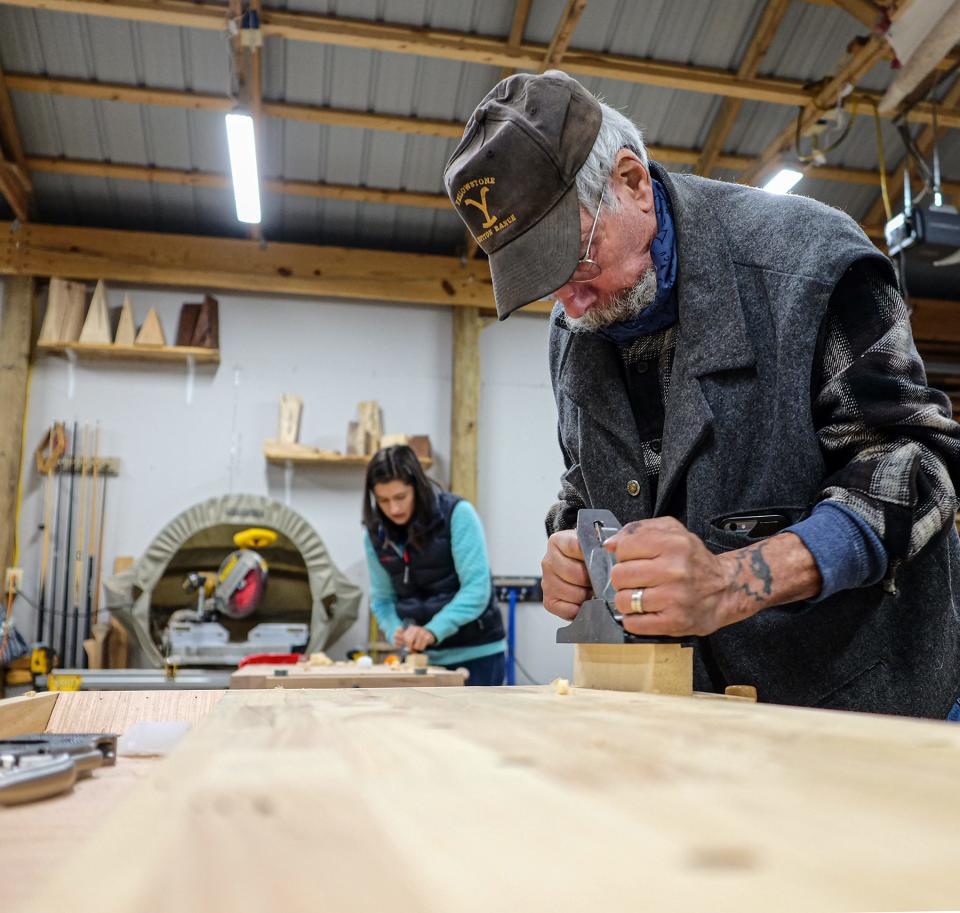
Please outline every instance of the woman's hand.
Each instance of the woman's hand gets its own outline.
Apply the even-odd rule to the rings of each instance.
[[[421,652],[437,642],[434,634],[426,628],[414,625],[411,625],[402,630],[405,646],[410,650],[414,652]]]
[[[405,628],[402,625],[395,630],[393,637],[393,644],[398,648],[402,648],[406,645],[405,640]]]

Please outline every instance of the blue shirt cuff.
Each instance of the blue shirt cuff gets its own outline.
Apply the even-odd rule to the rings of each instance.
[[[840,591],[872,584],[882,579],[887,569],[888,559],[886,550],[874,531],[860,515],[833,500],[818,503],[808,518],[784,530],[798,536],[813,556],[821,575],[822,585],[820,592],[810,602],[819,602]]]

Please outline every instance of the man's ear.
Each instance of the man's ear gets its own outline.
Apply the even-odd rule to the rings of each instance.
[[[612,171],[612,175],[619,186],[620,192],[635,200],[643,211],[652,210],[654,205],[651,178],[648,170],[633,151],[624,148],[619,151]]]

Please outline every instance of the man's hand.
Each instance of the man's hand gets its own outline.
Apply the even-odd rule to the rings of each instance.
[[[797,535],[784,533],[738,550],[718,555],[711,554],[702,541],[674,518],[662,517],[628,524],[603,545],[616,554],[617,563],[611,572],[617,610],[624,615],[624,629],[633,634],[677,636],[708,635],[722,627],[747,618],[766,607],[811,597],[820,591],[821,581],[814,559]],[[642,614],[636,614],[630,600],[636,589],[642,589]]]
[[[575,530],[555,532],[549,539],[547,551],[541,563],[544,606],[548,611],[566,620],[572,620],[578,612],[583,602],[591,597],[592,592],[586,567]]]
[[[395,647],[402,648],[406,646],[405,638],[405,628],[401,626],[395,630],[393,637],[393,643]]]
[[[437,642],[434,634],[425,627],[411,625],[403,629],[403,634],[404,644],[411,652],[421,652]]]

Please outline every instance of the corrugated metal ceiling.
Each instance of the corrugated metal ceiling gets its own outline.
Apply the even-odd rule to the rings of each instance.
[[[5,71],[225,95],[232,85],[226,34],[0,6],[0,63]],[[500,75],[498,67],[270,38],[264,47],[263,92],[268,100],[463,122]],[[18,92],[12,92],[16,117],[28,154],[221,173],[229,171],[222,116],[217,113]],[[454,139],[268,119],[261,142],[263,176],[365,187],[440,192],[442,167],[456,143]],[[574,48],[735,70],[761,14],[763,0],[590,0],[571,43]],[[240,233],[228,190],[37,173],[35,179],[39,220],[53,223],[110,225],[222,235]],[[463,230],[453,211],[264,194],[264,234],[270,239],[450,253],[462,244]],[[339,0],[266,3],[268,7],[503,37],[510,31],[514,0]],[[831,73],[863,26],[839,9],[794,0],[761,67],[761,74],[813,82]],[[716,96],[588,77],[583,83],[640,123],[650,143],[696,149],[703,144],[722,101]],[[748,101],[743,106],[724,151],[755,156],[796,116],[791,108]],[[800,189],[862,218],[877,198],[873,187],[808,178]],[[829,163],[872,170],[878,163],[873,121],[861,117]],[[526,41],[549,42],[564,0],[534,0],[525,34]],[[942,147],[946,174],[960,174],[960,140],[952,133]],[[890,123],[883,124],[887,163],[892,168],[900,157],[900,143]],[[863,84],[881,90],[891,78],[888,65],[877,66]]]

